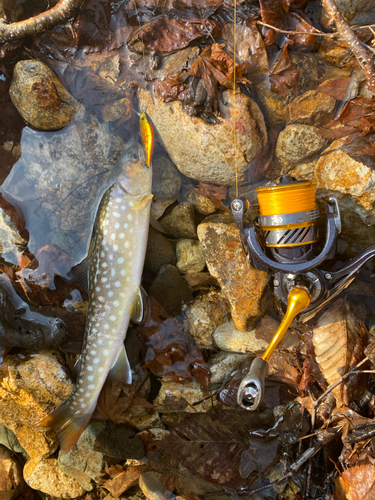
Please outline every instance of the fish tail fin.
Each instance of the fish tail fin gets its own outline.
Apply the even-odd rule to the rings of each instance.
[[[50,428],[56,431],[61,449],[66,453],[73,447],[88,424],[94,411],[95,407],[92,409],[82,414],[76,412],[72,412],[70,405],[71,401],[68,399],[54,410],[46,417],[34,425],[34,427],[46,428]]]

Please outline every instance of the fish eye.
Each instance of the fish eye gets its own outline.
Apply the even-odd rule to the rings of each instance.
[[[139,159],[138,154],[135,152],[133,152],[128,154],[128,160],[132,162],[132,163],[136,163]]]

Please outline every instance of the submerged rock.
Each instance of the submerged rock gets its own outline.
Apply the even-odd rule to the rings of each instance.
[[[16,201],[24,218],[26,227],[30,234],[29,249],[32,253],[46,245],[54,244],[79,262],[86,256],[97,207],[102,195],[113,179],[115,166],[120,153],[124,146],[122,140],[116,136],[110,136],[108,124],[100,124],[94,116],[87,116],[80,120],[76,120],[64,129],[53,134],[45,132],[37,132],[28,128],[23,129],[21,144],[23,153],[20,160],[16,163],[1,188],[4,198]]]
[[[163,265],[160,270],[158,275],[150,287],[149,294],[157,299],[161,306],[172,316],[176,316],[180,314],[182,304],[189,302],[193,299],[193,296],[189,286],[176,267],[171,265]]]
[[[0,368],[0,422],[13,431],[20,444],[25,450],[29,457],[39,460],[52,454],[59,447],[55,431],[45,431],[32,427],[38,422],[48,415],[53,409],[61,404],[69,395],[72,389],[72,383],[61,363],[60,356],[53,351],[41,350],[24,355],[16,355],[6,356]]]
[[[0,475],[1,479],[0,484],[0,500],[11,500],[18,497],[25,485],[20,464],[18,462],[13,453],[0,444]]]
[[[338,197],[341,209],[356,212],[366,224],[371,225],[375,223],[375,174],[372,165],[367,165],[353,158],[343,150],[344,141],[340,140],[335,140],[324,152],[318,160],[315,171],[315,179],[317,184],[318,196],[324,196],[330,193],[334,194]]]
[[[209,358],[208,364],[210,365],[210,380],[211,384],[220,384],[224,382],[230,375],[243,361],[249,357],[248,354],[236,353],[220,351]]]
[[[205,252],[207,265],[211,275],[217,278],[222,290],[230,305],[232,318],[237,328],[246,332],[254,323],[263,313],[267,301],[264,301],[264,294],[268,276],[266,272],[252,268],[242,247],[239,231],[231,216],[219,215],[212,215],[198,226],[198,235]]]
[[[279,135],[276,146],[276,155],[278,159],[284,167],[293,167],[315,153],[322,149],[325,143],[325,139],[320,135],[318,134],[318,130],[314,127],[306,125],[288,125]]]
[[[13,77],[9,91],[12,100],[17,109],[24,119],[36,129],[45,130],[52,130],[62,128],[69,124],[74,114],[79,110],[82,114],[85,108],[75,100],[63,86],[53,71],[42,62],[33,60],[25,60],[17,63],[14,69]]]
[[[32,459],[27,462],[24,468],[24,478],[28,485],[32,488],[57,498],[69,499],[70,498],[76,498],[84,494],[85,490],[81,487],[75,479],[67,476],[60,468],[56,458],[45,458],[47,459],[38,460]]]
[[[183,239],[178,242],[176,248],[177,263],[176,265],[182,274],[197,273],[203,270],[206,264],[205,255],[202,246],[200,242],[196,240],[187,239]]]
[[[176,199],[181,187],[181,177],[179,171],[167,155],[161,155],[154,159],[152,166],[153,171],[152,186],[152,194],[160,200],[165,200]]]
[[[311,90],[293,100],[287,107],[287,123],[300,124],[305,124],[311,126],[319,127],[328,122],[333,116],[336,103],[336,99],[333,97],[317,90]]]
[[[203,215],[209,215],[215,212],[217,209],[216,207],[210,199],[193,191],[189,193],[187,198],[188,202],[192,203],[192,204],[197,212]]]
[[[165,216],[159,221],[161,225],[167,234],[169,234],[176,238],[196,238],[196,229],[195,220],[194,209],[191,204],[186,203],[182,203],[173,208],[171,212]]]
[[[145,263],[145,268],[155,274],[158,274],[162,266],[169,264],[173,266],[176,264],[176,256],[174,248],[168,239],[150,226],[146,252]]]
[[[147,91],[140,89],[138,95],[141,111],[147,111],[164,146],[177,168],[185,175],[203,182],[230,185],[235,184],[234,168],[235,158],[232,127],[233,123],[233,91],[223,91],[223,100],[226,104],[219,100],[220,112],[220,124],[210,124],[197,117],[187,115],[184,111],[182,103],[178,101],[164,103]],[[237,140],[237,162],[240,183],[244,182],[248,164],[254,157],[267,143],[267,132],[263,116],[257,104],[242,93],[236,93]]]
[[[184,332],[189,334],[194,338],[194,342],[197,347],[208,349],[213,349],[213,340],[212,336],[216,328],[227,320],[227,307],[223,296],[220,292],[212,291],[195,299],[194,302],[184,307]]]
[[[162,477],[162,474],[155,472],[151,471],[147,471],[142,473],[139,479],[139,485],[142,491],[148,500],[164,500],[165,496],[165,490]]]
[[[210,396],[210,392],[202,390],[200,384],[196,382],[174,382],[168,379],[162,379],[161,387],[157,396],[153,403],[155,408],[162,413],[175,412],[181,412],[181,411],[189,413],[206,412],[214,406],[216,405],[216,400],[213,400]]]

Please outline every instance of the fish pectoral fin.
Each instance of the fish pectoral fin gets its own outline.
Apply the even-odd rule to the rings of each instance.
[[[75,363],[73,368],[74,374],[76,377],[77,379],[80,372],[82,363],[82,355],[80,355],[80,356]]]
[[[134,295],[132,303],[130,309],[130,319],[133,323],[137,323],[137,324],[141,323],[146,315],[147,311],[147,294],[143,287],[140,285],[137,289]]]
[[[74,268],[69,271],[68,277],[77,282],[81,284],[85,291],[89,291],[89,271],[91,263],[91,258],[88,257],[79,264]]]
[[[142,209],[146,207],[149,201],[153,198],[153,194],[146,194],[142,199],[142,200],[132,207],[131,206],[132,210],[136,210],[137,211]]]
[[[57,434],[61,449],[66,453],[73,447],[88,424],[94,411],[95,407],[89,409],[83,414],[75,415],[74,410],[71,409],[71,402],[69,398],[42,420],[35,424],[34,427],[47,428],[51,428],[55,430]]]
[[[150,224],[153,228],[154,229],[161,233],[166,234],[166,232],[162,226],[161,226],[160,222],[151,215],[150,218]]]
[[[114,364],[108,374],[108,377],[112,383],[113,382],[119,380],[126,384],[132,384],[132,372],[125,348],[125,345],[123,344],[119,352],[116,360]]]

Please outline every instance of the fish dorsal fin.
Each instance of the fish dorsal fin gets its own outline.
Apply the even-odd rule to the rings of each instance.
[[[85,291],[89,291],[89,273],[91,262],[91,257],[88,257],[79,264],[74,268],[69,271],[68,275],[72,280],[77,282],[81,284]]]
[[[130,318],[133,323],[141,323],[144,318],[147,305],[147,294],[143,287],[140,285],[137,289],[133,298],[130,310]]]
[[[126,384],[132,384],[132,372],[128,358],[126,352],[124,344],[123,344],[119,351],[118,355],[114,364],[108,374],[108,377],[112,383],[113,382],[119,380]]]
[[[136,210],[137,211],[142,209],[146,207],[149,201],[153,198],[153,194],[147,194],[141,199],[142,200],[132,207],[131,206],[132,210]]]

